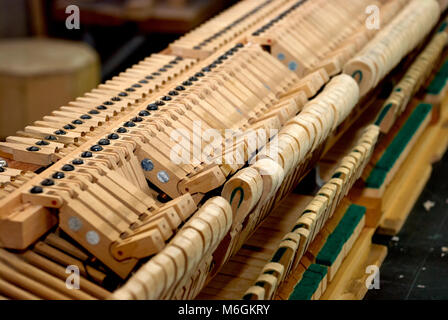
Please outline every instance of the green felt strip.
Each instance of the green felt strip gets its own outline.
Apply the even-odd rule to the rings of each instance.
[[[320,251],[317,257],[316,258],[316,263],[327,266],[331,266],[334,262],[342,249],[345,242],[341,239],[336,237],[330,238],[330,236],[327,240],[326,244],[324,246]]]
[[[311,300],[312,295],[314,294],[315,290],[313,287],[306,287],[302,285],[303,286],[296,286],[294,289],[293,293],[290,295],[289,300]]]
[[[427,93],[435,95],[440,94],[440,93],[445,86],[447,81],[447,79],[445,76],[441,75],[436,75],[432,82],[431,83],[426,89]]]
[[[446,60],[440,69],[437,74],[438,75],[446,77],[448,76],[448,59],[447,62]]]
[[[427,116],[432,109],[432,105],[428,104],[419,104],[412,113],[397,134],[377,163],[366,181],[366,186],[370,188],[380,188],[387,174],[393,167],[396,162]]]
[[[439,94],[446,84],[448,79],[448,61],[445,61],[444,63],[430,84],[426,89],[427,93],[436,95]],[[447,22],[444,22],[444,30],[446,27]]]
[[[379,189],[383,184],[387,176],[388,171],[378,168],[374,168],[366,181],[366,186],[370,188]]]
[[[322,248],[319,252],[316,258],[316,263],[321,264],[327,266],[331,266],[337,258],[345,243],[350,237],[353,233],[356,227],[359,223],[362,218],[365,214],[366,208],[358,205],[352,204],[347,210],[339,223],[335,229],[330,235]]]
[[[445,30],[447,27],[448,24],[445,20],[441,25],[438,31],[439,33],[445,31]]]
[[[309,271],[320,275],[322,279],[324,278],[328,271],[327,267],[324,266],[319,264],[311,264],[308,269]]]
[[[295,286],[293,291],[288,300],[310,300],[312,296],[316,291],[318,289],[319,285],[326,274],[326,268],[316,264],[312,264],[304,273],[300,282]]]
[[[328,270],[326,266],[331,266],[341,251],[345,243],[350,237],[359,222],[365,214],[366,208],[358,205],[352,204],[347,209],[338,225],[328,238],[324,246],[320,251],[316,259],[316,263],[310,265],[304,273],[300,282],[295,286],[292,294],[290,295],[289,300],[310,300],[312,296],[315,292],[323,279],[327,274]]]

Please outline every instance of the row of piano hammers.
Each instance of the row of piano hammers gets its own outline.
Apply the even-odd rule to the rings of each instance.
[[[387,134],[391,129],[397,118],[403,113],[411,99],[426,83],[435,67],[439,61],[444,49],[448,43],[448,34],[446,30],[435,34],[429,43],[419,55],[409,68],[406,73],[395,86],[391,94],[384,103],[382,108],[382,112],[377,120],[380,128],[381,132]],[[433,102],[431,99],[426,97],[424,101]]]
[[[285,233],[273,255],[276,258],[267,262],[253,286],[249,288],[245,294],[245,298],[252,299],[272,299],[275,295],[283,280],[290,276],[297,276],[299,273],[297,269],[301,259],[306,252],[317,235],[324,227],[326,222],[330,219],[340,203],[350,190],[356,180],[358,180],[369,161],[376,144],[379,133],[379,127],[372,125],[364,129],[364,131],[352,151],[340,160],[338,167],[333,173],[332,178],[321,187],[314,198],[306,207],[290,231]]]
[[[202,288],[206,280],[234,254],[245,240],[244,236],[264,220],[268,213],[266,205],[280,199],[285,191],[281,186],[287,185],[285,178],[296,176],[309,152],[313,151],[328,138],[330,133],[349,113],[358,100],[357,92],[358,88],[354,80],[347,76],[340,76],[333,79],[319,96],[308,103],[300,114],[287,122],[279,134],[278,158],[270,157],[261,150],[259,159],[251,166],[241,170],[225,184],[221,198],[214,198],[206,202],[202,209],[206,211],[212,201],[222,201],[228,215],[225,233],[217,232],[220,236],[219,247],[214,245],[214,266],[210,269],[211,258],[206,255],[202,246],[196,245],[189,261],[197,268],[200,266],[194,263],[201,262],[202,268],[186,278],[175,277],[176,273],[159,267],[168,264],[168,260],[161,260],[170,249],[171,244],[177,244],[174,240],[161,252],[154,257],[143,267],[115,294],[115,298],[124,299],[134,298],[149,299],[172,298],[191,298],[197,294],[197,282]],[[366,164],[369,158],[374,141],[367,133],[363,138],[362,143],[368,140],[368,153],[365,146],[360,146],[355,161],[348,162],[351,158],[344,159],[340,169],[347,177],[340,186],[347,182],[353,183],[357,178],[353,170]],[[174,239],[190,228],[190,223],[196,223],[195,218],[202,217],[199,213],[194,215],[178,233]],[[327,121],[320,122],[323,112],[330,114]],[[211,238],[202,229],[200,232],[202,240]],[[194,239],[192,231],[189,239]],[[209,247],[215,243],[207,242]],[[199,232],[199,226],[194,229]],[[343,91],[346,98],[342,98]],[[344,171],[348,165],[348,171]],[[181,270],[185,270],[182,264]]]
[[[197,208],[194,200],[188,193],[160,206],[145,188],[143,171],[138,167],[139,163],[133,151],[134,141],[130,139],[114,145],[115,149],[94,158],[93,153],[109,149],[84,151],[80,156],[65,164],[58,164],[48,169],[28,182],[33,187],[20,186],[20,201],[25,204],[19,211],[21,216],[39,214],[48,209],[58,209],[57,219],[50,212],[48,222],[42,227],[50,228],[57,223],[60,229],[122,278],[126,278],[135,267],[140,259],[161,251],[181,224],[185,222]],[[310,150],[317,147],[328,135],[347,115],[358,99],[356,85],[353,79],[347,76],[341,76],[334,79],[324,91],[321,99],[316,99],[314,108],[308,106],[306,111],[286,128],[287,132],[303,145],[300,151],[296,142],[292,147],[283,142],[283,147],[288,154],[280,152],[282,159],[281,166],[285,166],[287,172],[300,162]],[[24,249],[29,245],[24,238],[16,244],[13,238],[4,238],[3,242],[6,247]],[[112,162],[108,156],[114,154],[122,161],[123,167],[107,165]],[[323,83],[321,73],[312,75]],[[331,115],[321,119],[324,113]],[[142,187],[134,182],[140,180]],[[9,200],[7,196],[2,201]],[[13,170],[8,167],[5,171]],[[126,178],[122,177],[126,171]]]
[[[200,62],[191,59],[165,55],[154,55],[89,93],[30,126],[0,145],[1,154],[7,154],[16,160],[42,165],[54,164],[36,176],[12,174],[9,167],[0,172],[3,187],[0,199],[0,246],[12,249],[26,249],[55,226],[122,279],[126,279],[138,266],[140,259],[155,255],[140,273],[145,280],[135,286],[131,280],[123,288],[121,297],[143,298],[143,291],[132,291],[143,284],[147,298],[178,297],[193,297],[204,284],[213,258],[218,257],[217,267],[222,265],[267,214],[273,205],[272,194],[280,193],[279,199],[291,189],[318,157],[325,141],[350,112],[359,100],[358,86],[351,77],[342,75],[334,78],[317,98],[306,104],[329,79],[327,69],[321,68],[312,72],[311,67],[300,73],[284,64],[257,44],[237,42],[223,45],[223,53],[216,53]],[[197,212],[197,206],[208,192],[220,187],[252,158],[258,161],[256,166],[236,176],[240,181],[249,182],[249,198],[224,188],[223,197],[206,201]],[[277,157],[273,160],[267,151],[275,143],[258,143],[255,149],[247,134],[252,130],[264,129],[266,141],[276,137],[271,129],[279,129]],[[209,129],[217,130],[222,139],[210,142],[212,147],[203,152],[205,142],[190,143]],[[323,48],[334,36],[323,36],[325,29],[319,33],[301,40],[312,48],[319,42]],[[172,151],[176,146],[191,156],[189,163],[176,164],[171,161]],[[170,277],[148,289],[149,279],[162,274]],[[160,267],[159,259],[172,262],[175,276]],[[330,43],[335,48],[345,45],[350,33]],[[273,168],[274,173],[261,178],[253,171]],[[173,199],[164,205],[155,197],[160,192]],[[180,145],[170,137],[177,132],[188,142]],[[353,19],[351,11],[344,11],[338,23]],[[299,4],[278,19],[287,22],[289,13],[300,9]],[[316,10],[331,10],[321,1],[316,1]],[[202,213],[206,224],[193,222]],[[194,131],[194,123],[201,121],[200,131]],[[277,180],[270,185],[263,186],[266,179]],[[230,137],[224,134],[225,129],[234,129]],[[264,211],[251,215],[255,207]],[[355,37],[353,41],[357,50],[360,45]],[[298,43],[293,52],[302,52]],[[363,30],[363,38],[370,34]],[[204,244],[198,248],[199,239]]]
[[[169,132],[179,128],[189,129],[193,120],[201,120],[203,128],[248,128],[260,125],[251,121],[272,112],[269,118],[261,120],[262,127],[280,127],[281,121],[274,110],[280,105],[291,106],[280,111],[284,118],[296,114],[307,97],[302,93],[283,99],[277,98],[298,83],[298,78],[259,47],[236,45],[214,68],[205,67],[159,100],[149,103],[147,108],[135,111],[137,115],[108,128],[109,132],[90,140],[71,152],[52,166],[2,199],[0,205],[13,215],[3,217],[3,231],[14,225],[23,225],[43,218],[45,222],[36,227],[34,236],[20,233],[11,237],[2,232],[2,245],[9,248],[24,249],[58,222],[60,228],[120,276],[126,278],[135,266],[138,260],[161,250],[174,231],[195,211],[196,205],[203,194],[223,184],[227,176],[241,168],[250,156],[244,135],[240,137],[244,162],[235,164],[176,165],[170,161],[170,150],[173,146]],[[148,186],[146,178],[174,199],[161,207]],[[58,209],[57,220],[48,209]],[[20,212],[20,220],[13,214]],[[33,204],[24,208],[25,203]]]
[[[369,14],[378,13],[378,17],[373,17],[379,21],[381,29],[388,24],[400,9],[406,4],[407,0],[387,1],[373,1],[365,0],[359,1],[321,0],[309,1],[305,0],[275,1],[265,1],[261,3],[256,1],[242,1],[231,9],[212,19],[174,42],[170,46],[171,51],[182,56],[198,58],[204,58],[217,51],[228,42],[237,39],[253,42],[263,45],[275,57],[291,70],[302,76],[323,66],[329,75],[337,74],[348,60],[368,42],[370,38],[376,34],[377,30],[368,25]],[[366,13],[366,8],[378,8],[378,12],[370,10]],[[264,19],[262,25],[257,24],[261,18]]]

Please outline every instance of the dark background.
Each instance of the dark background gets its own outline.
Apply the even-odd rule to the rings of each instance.
[[[102,82],[108,79],[153,53],[162,51],[173,41],[236,2],[236,0],[139,0],[141,5],[150,7],[149,13],[140,19],[135,19],[126,15],[126,6],[134,0],[0,0],[0,41],[5,39],[23,37],[40,37],[59,38],[86,42],[97,51],[100,57],[102,66]],[[65,26],[65,19],[70,15],[65,13],[65,7],[69,4],[79,5],[81,22],[79,30],[68,30]],[[103,12],[108,8],[113,11],[111,14]]]

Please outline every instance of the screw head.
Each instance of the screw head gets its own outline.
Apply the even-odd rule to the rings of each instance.
[[[91,147],[90,150],[94,152],[98,152],[104,150],[102,149],[104,148],[99,145],[95,145]]]
[[[115,133],[110,133],[112,134],[109,134],[107,138],[113,140],[119,139],[119,135]]]
[[[42,140],[38,141],[35,143],[35,144],[39,146],[43,146],[51,144],[50,143],[46,141]]]
[[[131,121],[128,121],[124,123],[123,126],[126,127],[134,127],[136,126],[135,123]]]
[[[99,243],[100,239],[100,238],[97,232],[95,231],[88,231],[86,234],[86,239],[89,244],[93,245],[97,245]]]
[[[43,188],[39,186],[35,186],[30,189],[30,193],[35,194],[39,194],[43,192]]]
[[[69,229],[76,232],[80,230],[82,227],[82,221],[77,217],[73,216],[68,219],[68,225]]]
[[[165,172],[167,171],[162,170],[158,172],[157,175],[158,180],[163,183],[167,183],[169,180],[170,179],[168,173]]]
[[[139,117],[135,117],[130,120],[133,122],[142,122],[143,120],[143,118]]]
[[[63,179],[65,176],[66,175],[62,172],[57,172],[55,173],[51,176],[55,179]]]
[[[63,135],[67,134],[67,132],[63,130],[59,129],[60,130],[56,130],[54,133],[54,134],[59,135]]]
[[[154,165],[152,161],[150,159],[146,158],[141,161],[141,166],[144,171],[152,171],[154,169]]]
[[[48,135],[50,136],[46,136],[45,139],[45,140],[56,141],[57,139],[58,138],[52,135]]]
[[[62,170],[67,172],[72,171],[76,170],[75,169],[73,165],[69,164],[65,164],[62,168]]]
[[[99,145],[110,145],[110,140],[106,139],[100,139],[98,142]]]
[[[52,186],[54,185],[54,181],[51,179],[46,179],[42,181],[41,184],[43,186]]]
[[[66,126],[65,124],[63,128],[67,130],[72,130],[76,128],[75,126],[71,124],[67,124]]]
[[[78,158],[79,159],[75,159],[71,162],[75,165],[81,165],[85,162],[83,160]]]
[[[81,156],[81,157],[85,158],[89,158],[93,156],[92,152],[88,151],[86,151],[82,153]]]
[[[146,109],[150,111],[158,110],[158,105],[156,103],[152,103],[148,105]]]

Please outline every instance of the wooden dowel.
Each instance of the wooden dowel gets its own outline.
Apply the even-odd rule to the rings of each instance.
[[[27,292],[20,288],[0,278],[0,293],[12,299],[25,300],[40,300],[40,298],[28,292]]]
[[[50,246],[43,242],[39,242],[34,246],[34,251],[55,261],[65,266],[71,265],[75,265],[79,268],[80,272],[83,276],[89,276],[93,278],[96,282],[101,283],[103,282],[106,276],[103,272],[99,271],[94,268],[90,266],[84,266],[83,262],[80,261]]]
[[[54,277],[43,271],[33,266],[28,264],[23,260],[16,256],[0,248],[0,260],[24,275],[39,282],[48,287],[54,289],[63,294],[75,299],[84,300],[93,300],[94,298],[80,290],[74,289],[69,289],[66,285],[65,281]]]
[[[51,233],[46,237],[45,242],[49,245],[69,254],[78,259],[82,261],[87,261],[89,257],[88,256],[88,255],[83,252],[67,241],[59,237],[53,233]]]
[[[67,275],[64,267],[36,253],[32,251],[27,251],[21,255],[27,262],[61,279],[66,279]],[[108,291],[86,279],[85,277],[81,277],[80,284],[80,289],[99,299],[106,299],[111,295]]]
[[[52,289],[42,286],[42,284],[19,273],[17,271],[3,263],[3,261],[0,261],[0,277],[4,279],[9,282],[13,283],[22,288],[42,298],[52,300],[68,300],[68,297]]]

